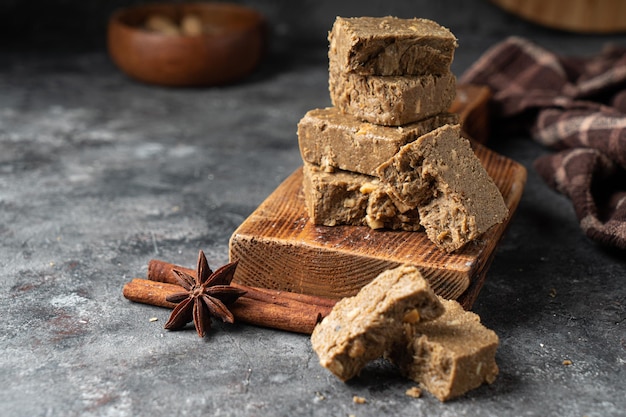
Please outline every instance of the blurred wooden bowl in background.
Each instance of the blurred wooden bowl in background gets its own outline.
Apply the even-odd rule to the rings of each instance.
[[[228,3],[166,3],[160,4],[148,4],[121,9],[113,13],[108,23],[108,51],[114,63],[124,72],[134,79],[147,83],[168,86],[208,86],[232,83],[248,75],[257,67],[266,49],[267,35],[266,20],[261,14],[250,8]]]
[[[592,33],[601,34],[622,32],[626,31],[626,0],[491,0],[494,4],[511,13],[537,24],[551,28],[579,33]]]

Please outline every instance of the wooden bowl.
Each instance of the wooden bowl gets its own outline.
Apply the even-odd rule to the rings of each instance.
[[[243,6],[227,3],[176,3],[174,4],[148,4],[121,9],[113,13],[109,21],[108,30],[108,48],[111,58],[120,69],[133,78],[148,83],[169,86],[207,86],[231,83],[244,77],[253,71],[263,56],[266,40],[266,22],[263,16],[255,10]],[[168,34],[163,31],[150,30],[146,27],[147,21],[156,16],[178,23],[185,17],[192,16],[201,23],[203,29],[201,33],[187,34]]]
[[[511,13],[537,24],[551,28],[579,33],[591,33],[602,34],[622,32],[626,31],[626,2],[622,0],[600,0],[596,1],[588,0],[491,0],[494,4]]]

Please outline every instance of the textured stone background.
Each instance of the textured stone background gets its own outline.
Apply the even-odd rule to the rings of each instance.
[[[224,88],[170,89],[137,84],[120,73],[109,60],[103,43],[106,19],[111,10],[125,2],[65,0],[26,2],[0,0],[0,348],[1,416],[137,416],[141,415],[288,416],[472,415],[491,416],[619,416],[626,410],[625,256],[596,246],[580,234],[570,202],[547,188],[531,168],[532,160],[548,151],[524,138],[493,137],[489,146],[529,168],[529,180],[520,207],[499,249],[474,309],[501,338],[498,360],[501,374],[495,383],[444,405],[428,394],[417,400],[403,394],[412,385],[382,361],[367,368],[361,377],[345,385],[319,366],[307,337],[243,325],[220,325],[203,341],[191,331],[167,332],[161,329],[170,311],[129,302],[121,296],[122,285],[133,277],[144,277],[148,260],[154,257],[192,266],[201,247],[214,267],[227,262],[227,242],[234,229],[300,163],[295,126],[306,110],[327,105],[326,35],[336,15],[386,15],[430,17],[451,28],[461,42],[453,68],[459,76],[486,48],[512,34],[526,36],[547,47],[571,54],[595,54],[607,41],[626,43],[626,36],[577,35],[540,28],[503,13],[486,1],[314,1],[247,2],[267,14],[274,29],[270,54],[258,72],[244,82]],[[367,398],[367,404],[353,404],[353,394]]]

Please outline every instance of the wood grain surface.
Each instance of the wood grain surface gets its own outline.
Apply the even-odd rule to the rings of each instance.
[[[458,299],[467,310],[471,307],[482,286],[497,246],[514,214],[521,197],[526,179],[526,169],[514,161],[497,154],[480,144],[474,143],[474,151],[500,190],[511,213],[505,222],[490,229],[481,238],[450,254],[439,249],[421,232],[374,230],[364,226],[317,226],[310,222],[304,203],[302,188],[302,168],[297,169],[241,224],[231,237],[229,248],[231,261],[240,260],[234,280],[247,285],[334,298],[351,296],[383,271],[401,265],[413,265],[419,268],[437,294],[447,299]]]

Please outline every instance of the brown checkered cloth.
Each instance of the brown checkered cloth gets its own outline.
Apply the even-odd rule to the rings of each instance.
[[[512,37],[492,47],[460,78],[459,82],[489,86],[493,90],[494,116],[498,124],[525,129],[537,141],[558,151],[535,160],[534,167],[548,184],[571,199],[582,230],[590,238],[604,245],[626,249],[626,48],[611,46],[595,56],[587,58],[562,57],[520,37]]]

